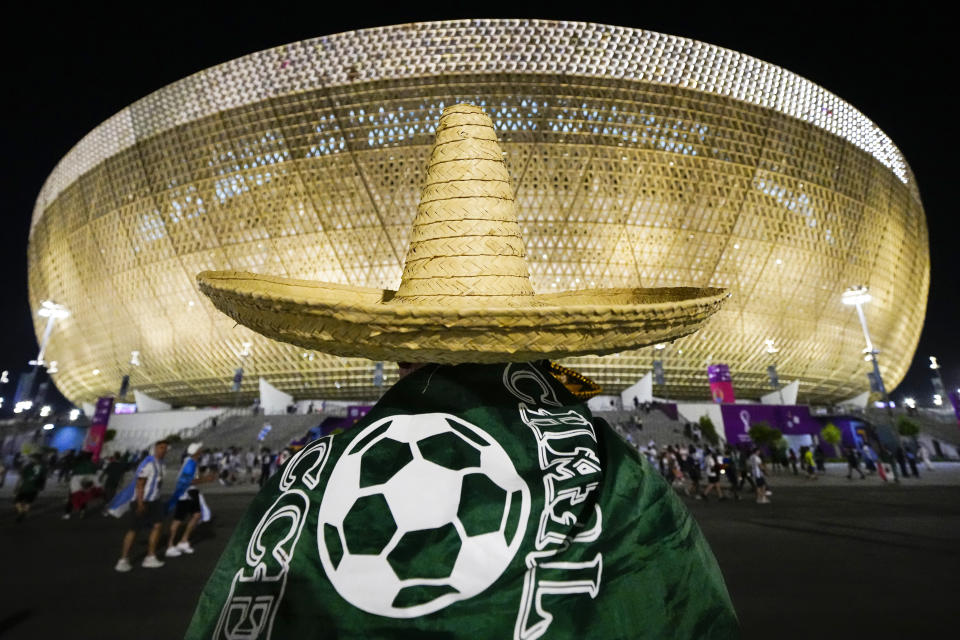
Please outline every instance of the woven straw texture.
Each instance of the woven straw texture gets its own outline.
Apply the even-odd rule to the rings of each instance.
[[[718,288],[606,289],[534,295],[508,174],[490,118],[474,105],[459,104],[445,109],[440,119],[399,289],[391,291],[271,277],[235,271],[205,272],[198,275],[199,286],[216,307],[240,323],[267,337],[336,355],[365,357],[377,360],[444,363],[524,361],[533,359],[611,353],[670,340],[689,334],[718,309],[727,294]]]

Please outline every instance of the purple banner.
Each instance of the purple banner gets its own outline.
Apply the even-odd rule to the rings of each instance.
[[[949,391],[948,396],[949,398],[954,410],[955,416],[958,422],[958,426],[960,426],[960,390]]]
[[[83,450],[92,452],[93,461],[97,462],[99,459],[107,426],[111,415],[114,403],[114,397],[100,397],[97,402],[94,414],[83,445]]]
[[[708,372],[708,380],[710,383],[721,382],[732,382],[732,377],[728,365],[724,364],[717,364],[715,365],[709,365],[707,370]]]
[[[726,404],[721,407],[725,437],[730,444],[750,442],[748,434],[750,427],[759,422],[765,422],[770,426],[780,430],[785,436],[802,435],[819,435],[822,427],[819,421],[812,417],[808,406],[736,404]]]
[[[707,370],[709,386],[714,401],[722,404],[735,402],[735,395],[732,383],[732,377],[728,365],[724,364],[718,364],[714,365],[709,365]]]

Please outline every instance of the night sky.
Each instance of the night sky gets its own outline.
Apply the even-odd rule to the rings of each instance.
[[[881,127],[903,152],[918,181],[929,225],[932,279],[925,326],[909,375],[892,395],[895,400],[911,394],[922,406],[931,404],[928,355],[938,356],[947,388],[960,387],[960,341],[952,324],[960,318],[956,247],[960,234],[953,189],[956,185],[956,107],[958,60],[952,21],[918,3],[863,3],[848,8],[837,2],[804,3],[787,10],[770,1],[754,7],[738,3],[597,3],[597,12],[564,13],[548,10],[543,2],[535,10],[522,10],[517,2],[498,8],[494,4],[444,3],[444,10],[430,9],[426,3],[397,2],[389,13],[372,3],[357,4],[356,15],[331,15],[328,2],[305,3],[311,10],[282,2],[262,2],[248,6],[235,2],[214,9],[215,3],[194,3],[180,7],[171,3],[149,3],[150,10],[125,3],[113,9],[89,9],[84,2],[56,8],[43,2],[20,6],[18,19],[8,18],[3,39],[3,121],[0,127],[4,226],[0,239],[0,269],[4,276],[3,313],[0,317],[0,369],[11,370],[11,382],[3,387],[7,415],[17,374],[38,351],[27,301],[26,251],[30,218],[37,193],[56,164],[84,135],[125,106],[170,83],[218,63],[289,42],[347,30],[408,22],[459,18],[518,17],[588,21],[642,28],[694,39],[743,52],[806,77],[852,104]]]

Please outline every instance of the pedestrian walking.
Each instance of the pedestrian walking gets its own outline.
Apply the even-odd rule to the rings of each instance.
[[[686,468],[684,469],[688,478],[690,479],[694,496],[696,500],[703,500],[703,491],[700,485],[701,477],[701,471],[700,462],[697,458],[694,445],[690,445],[686,459]]]
[[[755,487],[756,501],[759,504],[766,504],[770,503],[768,492],[766,487],[765,470],[765,466],[760,455],[759,448],[754,447],[748,462],[751,476]]]
[[[738,458],[737,452],[728,444],[725,451],[725,470],[730,487],[730,491],[736,501],[740,501],[739,489],[741,469]]]
[[[744,483],[749,483],[751,487],[751,490],[756,491],[757,488],[750,470],[749,460],[750,454],[745,449],[740,451],[739,455],[740,461],[739,467],[743,470],[738,488],[742,490]]]
[[[91,500],[102,497],[103,490],[98,481],[97,466],[92,459],[92,452],[84,451],[79,454],[75,460],[69,482],[69,494],[66,501],[63,519],[68,519],[75,513],[81,516],[86,515],[86,507]]]
[[[875,452],[866,444],[862,444],[861,451],[864,462],[868,472],[872,474],[877,472],[877,458]]]
[[[253,447],[250,447],[245,454],[246,470],[247,476],[251,484],[255,482],[255,468],[257,460],[257,455]]]
[[[845,453],[848,466],[848,473],[847,478],[852,480],[852,474],[855,470],[860,475],[861,479],[865,479],[865,476],[861,470],[855,449],[851,447],[847,447]]]
[[[915,452],[911,449],[906,449],[905,454],[910,472],[913,477],[920,478],[917,464]]]
[[[725,498],[720,487],[720,478],[721,464],[719,455],[709,448],[707,448],[705,458],[705,466],[707,473],[707,479],[708,485],[703,494],[703,499],[707,500],[708,495],[712,493],[716,494],[719,500],[724,500]]]
[[[806,478],[809,480],[817,480],[816,469],[814,457],[810,447],[805,446],[801,448],[801,456],[806,473]]]
[[[271,467],[273,460],[273,456],[272,456],[269,448],[263,447],[261,451],[259,462],[260,462],[260,472],[259,485],[261,488],[265,485],[271,474]]]
[[[201,493],[195,485],[211,480],[209,477],[197,477],[198,463],[201,456],[202,442],[195,442],[188,446],[186,452],[188,456],[183,462],[174,491],[167,503],[167,512],[173,511],[174,515],[170,527],[165,557],[178,557],[184,554],[193,554],[194,550],[190,542],[190,537],[200,521],[210,521],[210,512]],[[186,523],[181,539],[177,542],[177,534],[184,523]]]
[[[21,468],[19,474],[19,478],[14,489],[14,504],[16,512],[16,521],[20,522],[24,520],[39,492],[43,490],[45,486],[47,475],[46,469],[39,454],[32,454]]]
[[[906,464],[906,458],[903,446],[898,446],[896,450],[894,455],[895,459],[895,464],[899,465],[901,472],[901,476],[905,478],[908,477],[908,472]]]
[[[156,557],[156,549],[162,525],[164,504],[159,500],[164,472],[163,461],[169,445],[164,439],[154,444],[154,453],[143,458],[138,467],[133,482],[118,494],[110,506],[109,512],[118,518],[130,510],[130,525],[123,538],[121,556],[114,569],[119,572],[131,571],[130,554],[138,532],[142,530],[148,530],[148,552],[141,565],[146,568],[159,568],[165,564]]]
[[[920,444],[919,449],[919,456],[924,466],[925,470],[929,471],[933,471],[935,470],[931,462],[928,449],[924,444]]]
[[[815,461],[816,471],[819,473],[825,473],[825,454],[822,447],[818,445],[814,451],[813,456]]]
[[[127,470],[127,464],[123,462],[117,453],[113,453],[109,458],[105,466],[101,472],[101,479],[104,489],[104,500],[108,505],[113,499]]]

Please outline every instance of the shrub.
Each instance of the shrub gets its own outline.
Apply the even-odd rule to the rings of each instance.
[[[834,446],[840,443],[842,435],[839,429],[832,423],[829,423],[822,428],[820,435],[822,440],[827,443]]]
[[[896,427],[901,436],[910,437],[916,436],[919,432],[919,428],[918,424],[903,414],[897,417],[896,423]]]
[[[717,445],[719,441],[719,437],[712,421],[707,415],[702,415],[699,420],[699,424],[701,432],[705,439],[712,444]]]
[[[770,446],[782,439],[782,432],[778,429],[772,428],[766,421],[759,421],[751,426],[748,432],[749,437],[758,447],[765,446]]]

